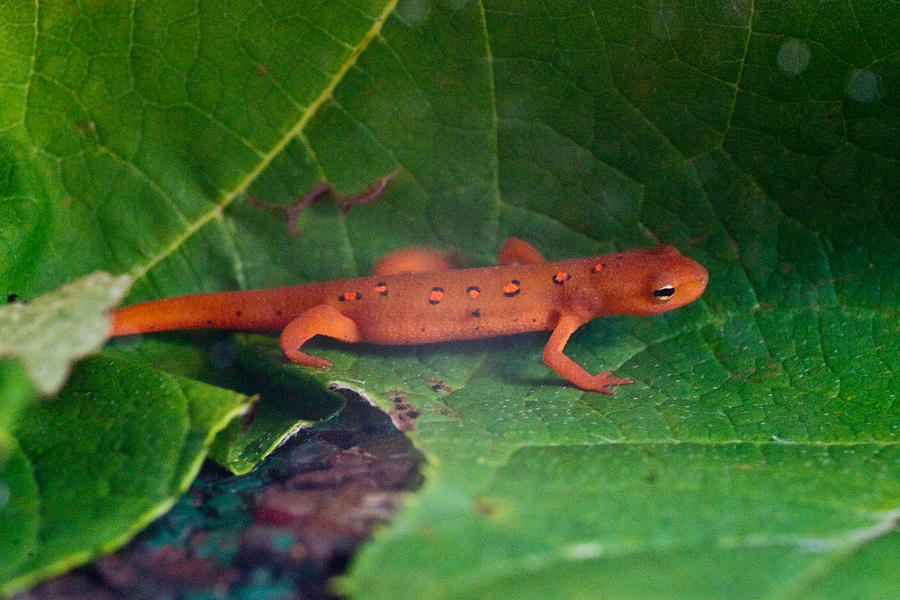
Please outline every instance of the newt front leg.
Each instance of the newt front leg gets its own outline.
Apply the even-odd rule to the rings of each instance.
[[[634,384],[633,380],[625,378],[617,378],[611,377],[612,371],[605,371],[592,376],[580,366],[564,354],[563,350],[572,333],[585,322],[574,314],[564,313],[560,317],[543,351],[542,357],[545,364],[561,376],[583,390],[610,394],[614,393],[607,386]]]
[[[323,335],[351,343],[358,342],[362,340],[357,323],[334,308],[323,304],[308,309],[289,322],[282,331],[280,337],[280,346],[285,356],[294,363],[317,368],[328,368],[332,366],[331,362],[325,359],[305,353],[299,350],[302,345],[311,338],[317,335]]]

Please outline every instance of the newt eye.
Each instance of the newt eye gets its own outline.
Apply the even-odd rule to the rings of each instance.
[[[675,291],[675,287],[672,285],[665,285],[654,290],[653,293],[654,299],[658,302],[666,302],[674,295]]]

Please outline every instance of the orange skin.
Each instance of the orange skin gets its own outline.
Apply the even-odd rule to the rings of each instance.
[[[591,375],[562,353],[566,343],[575,329],[599,316],[622,314],[653,315],[683,306],[701,296],[709,278],[705,269],[670,246],[660,245],[653,248],[549,263],[528,243],[512,237],[503,245],[496,267],[450,269],[439,253],[421,249],[400,250],[385,257],[375,267],[376,276],[263,290],[200,294],[148,302],[119,309],[112,314],[111,336],[181,329],[281,330],[280,345],[286,357],[294,363],[320,368],[333,366],[327,360],[300,351],[304,342],[319,334],[347,342],[404,345],[483,338],[540,330],[553,331],[543,351],[543,361],[562,377],[583,390],[612,394],[608,386],[631,384],[633,380],[611,377],[611,370]]]

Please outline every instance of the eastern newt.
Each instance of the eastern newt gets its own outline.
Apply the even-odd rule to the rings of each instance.
[[[561,376],[583,390],[611,393],[608,386],[631,384],[633,380],[611,377],[611,370],[591,375],[562,352],[567,341],[578,327],[599,316],[623,314],[651,315],[677,308],[698,298],[708,282],[707,270],[669,245],[549,263],[529,244],[517,238],[509,238],[500,251],[497,267],[451,269],[439,254],[419,249],[391,253],[376,265],[376,274],[367,277],[262,290],[191,295],[142,303],[114,311],[110,336],[181,329],[281,330],[280,345],[286,357],[294,363],[319,368],[331,367],[330,361],[301,351],[304,342],[319,334],[347,342],[404,345],[483,338],[540,330],[553,330],[542,354],[544,362]]]

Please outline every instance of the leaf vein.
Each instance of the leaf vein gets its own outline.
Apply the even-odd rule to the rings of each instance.
[[[494,192],[494,201],[493,205],[494,213],[491,220],[496,226],[498,221],[501,197],[499,165],[499,148],[498,135],[499,123],[497,109],[496,86],[496,79],[494,71],[494,59],[491,44],[491,35],[488,27],[484,2],[479,0],[479,8],[484,38],[485,58],[488,71],[488,79],[490,99],[491,121],[491,169],[493,180],[492,185]]]

